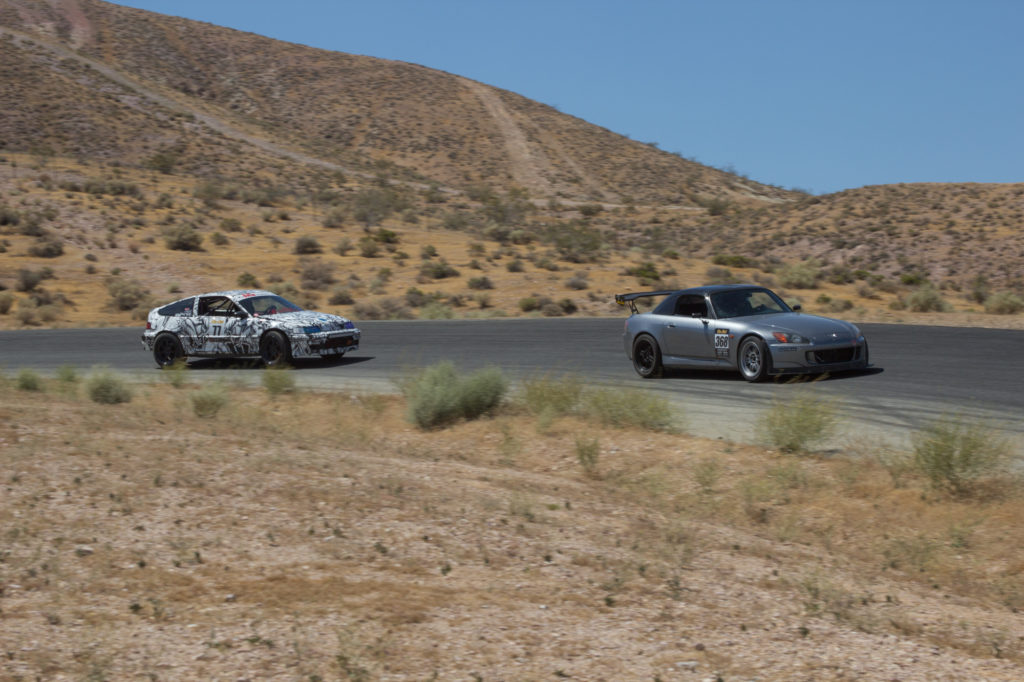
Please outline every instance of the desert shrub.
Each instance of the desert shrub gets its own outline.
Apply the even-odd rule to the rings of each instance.
[[[1003,473],[1010,456],[1010,443],[988,425],[982,422],[942,418],[927,426],[913,436],[913,455],[915,468],[927,478],[933,488],[956,495],[965,496],[971,494],[982,479]]]
[[[75,384],[79,381],[79,377],[74,367],[66,364],[61,366],[56,370],[55,377],[61,384],[68,385]]]
[[[42,382],[38,373],[33,370],[25,368],[19,371],[15,380],[15,385],[18,390],[27,391],[40,391],[42,388]]]
[[[304,289],[324,290],[336,281],[334,277],[334,265],[317,259],[313,259],[302,262],[300,273],[301,280],[300,284]]]
[[[848,311],[854,307],[853,303],[849,299],[837,299],[831,300],[828,305],[828,311],[836,313]]]
[[[507,389],[507,382],[499,369],[489,368],[476,371],[464,378],[458,375],[453,364],[449,362],[443,362],[426,368],[401,383],[401,388],[408,405],[408,418],[421,429],[438,428],[461,419],[475,419],[491,412],[501,403]]]
[[[5,226],[9,225],[13,226],[17,226],[21,221],[22,216],[19,212],[5,204],[1,204],[0,207],[0,226]]]
[[[575,442],[575,449],[578,460],[585,474],[589,478],[599,478],[598,465],[600,450],[599,440],[596,438],[577,438]]]
[[[855,281],[855,273],[845,266],[836,264],[828,268],[824,274],[825,278],[830,282],[834,284],[847,284]]]
[[[577,377],[567,375],[557,378],[545,376],[526,379],[522,385],[522,399],[527,409],[531,414],[539,416],[544,415],[551,417],[562,416],[573,413],[577,408],[580,402],[582,394],[582,384]]]
[[[906,297],[905,304],[908,309],[914,312],[945,312],[951,309],[951,306],[944,300],[939,291],[930,285],[924,285],[911,293]]]
[[[470,278],[467,283],[468,288],[474,290],[489,290],[494,288],[493,282],[486,276],[482,276],[480,277]]]
[[[541,309],[545,302],[552,302],[548,299],[536,296],[529,296],[519,300],[518,305],[521,311],[526,312],[536,311]]]
[[[440,261],[424,263],[420,270],[420,276],[433,279],[441,279],[459,276],[459,271],[448,263],[445,259],[438,260]]]
[[[170,365],[165,366],[161,368],[162,378],[174,388],[181,388],[185,383],[187,367],[188,367],[186,358],[178,358]]]
[[[789,400],[776,399],[762,416],[758,423],[758,429],[762,439],[783,452],[794,453],[807,452],[809,446],[828,438],[834,433],[837,421],[835,404],[817,396],[801,395]]]
[[[242,288],[249,289],[258,289],[261,285],[257,278],[252,273],[244,272],[237,277],[237,285]]]
[[[340,256],[344,256],[355,247],[354,246],[349,238],[345,237],[340,240],[333,250],[333,252]]]
[[[295,376],[289,367],[277,366],[265,369],[262,378],[262,384],[267,393],[273,396],[294,392],[296,389],[296,383]]]
[[[719,284],[730,284],[739,282],[739,279],[727,268],[715,266],[711,266],[706,269],[705,274],[705,282],[712,285]]]
[[[1009,292],[999,292],[989,297],[985,303],[985,312],[992,314],[998,314],[1007,315],[1020,313],[1024,308],[1024,299],[1017,295]]]
[[[779,282],[783,286],[798,289],[811,289],[816,288],[821,277],[821,272],[817,262],[812,260],[800,263],[796,263],[785,266],[776,271]]]
[[[410,306],[416,308],[421,307],[437,299],[434,295],[425,292],[416,287],[410,287],[405,294],[405,302]]]
[[[449,305],[438,301],[432,301],[422,307],[419,314],[420,319],[453,319],[455,315],[453,308]]]
[[[86,382],[86,393],[92,401],[101,404],[116,404],[129,402],[132,397],[131,391],[124,380],[108,370],[100,370],[90,375]]]
[[[106,285],[112,303],[115,309],[123,311],[134,310],[148,303],[150,299],[150,292],[137,280],[112,277],[107,280]]]
[[[365,258],[373,258],[379,256],[381,249],[380,243],[371,237],[364,237],[359,240],[358,245],[360,251],[360,255]]]
[[[601,424],[620,428],[633,427],[664,431],[670,430],[673,425],[673,414],[667,400],[661,397],[634,390],[606,389],[594,389],[585,392],[582,399],[581,412],[585,417]]]
[[[200,418],[214,418],[228,402],[228,395],[222,387],[215,385],[209,385],[194,392],[189,395],[189,400],[195,415]]]
[[[189,225],[179,225],[166,228],[163,234],[167,248],[172,250],[191,251],[198,251],[202,250],[203,235]]]
[[[31,256],[42,258],[56,258],[63,254],[63,244],[55,238],[51,237],[42,237],[29,247],[28,251]]]
[[[525,268],[523,261],[517,258],[510,261],[506,264],[506,270],[511,273],[519,273],[524,272]]]
[[[325,215],[322,220],[322,225],[327,228],[339,228],[343,227],[345,218],[345,211],[340,208],[331,208]]]
[[[395,212],[403,210],[408,207],[408,202],[393,188],[373,188],[358,192],[353,198],[352,205],[354,218],[362,223],[367,227],[372,227]]]
[[[322,248],[319,242],[314,237],[308,236],[302,236],[297,239],[294,248],[294,253],[300,255],[318,254],[322,252]]]
[[[928,278],[927,274],[919,269],[915,268],[901,274],[900,274],[899,279],[901,284],[908,286],[920,286],[928,284]]]
[[[214,232],[211,236],[211,240],[214,245],[219,246],[224,246],[228,244],[229,240],[226,236],[219,232]]]
[[[745,268],[750,268],[757,267],[758,263],[756,260],[746,256],[734,254],[717,254],[712,257],[712,263],[716,265],[723,266]]]
[[[42,270],[34,270],[23,268],[18,270],[16,277],[15,290],[23,292],[29,292],[35,289],[38,284],[45,278],[45,272]]]
[[[334,289],[328,299],[328,303],[332,305],[351,305],[355,303],[355,301],[351,293],[348,289],[339,287]]]
[[[368,320],[411,319],[415,317],[411,309],[398,299],[388,297],[374,302],[360,302],[355,304],[354,313],[355,317]]]
[[[225,218],[220,222],[220,228],[224,231],[233,233],[242,231],[242,224],[238,219],[230,218]]]
[[[566,280],[566,286],[571,289],[578,291],[587,289],[589,287],[589,283],[585,275],[580,274],[572,277]]]
[[[9,292],[5,291],[0,293],[0,314],[4,315],[8,314],[12,307],[15,299],[14,295]]]
[[[653,263],[649,262],[645,262],[627,269],[626,274],[636,277],[642,284],[646,284],[647,282],[658,281],[661,279],[661,275]]]
[[[587,217],[593,217],[599,214],[603,211],[603,206],[600,204],[582,204],[577,209],[582,216]]]

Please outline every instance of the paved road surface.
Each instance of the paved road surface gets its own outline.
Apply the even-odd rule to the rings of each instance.
[[[300,384],[342,390],[394,390],[393,380],[412,369],[447,359],[468,370],[493,364],[500,366],[513,381],[544,373],[575,373],[594,383],[655,391],[676,402],[687,416],[687,429],[696,434],[751,440],[757,414],[772,401],[804,391],[839,400],[851,434],[901,438],[929,419],[948,413],[984,417],[1024,438],[1024,331],[869,324],[861,325],[871,344],[872,371],[841,375],[811,384],[777,383],[747,384],[736,373],[676,372],[660,380],[640,380],[621,350],[621,318],[537,319],[361,322],[363,349],[335,363],[303,363],[297,368]],[[151,357],[141,346],[139,328],[0,331],[0,367],[9,373],[25,366],[46,372],[67,364],[83,369],[102,364],[142,379],[158,375]],[[234,363],[194,360],[191,366],[197,380],[226,378],[257,383],[261,369],[234,369]]]

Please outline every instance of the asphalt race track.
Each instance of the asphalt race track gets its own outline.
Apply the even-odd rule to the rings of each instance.
[[[695,434],[751,441],[756,417],[771,401],[807,391],[839,402],[848,435],[904,438],[912,429],[942,414],[959,414],[988,419],[1022,439],[1024,431],[1024,331],[965,328],[871,324],[860,324],[869,341],[873,368],[863,372],[842,374],[815,382],[785,380],[750,385],[733,372],[675,372],[662,379],[644,380],[636,376],[622,349],[622,318],[556,319],[516,319],[424,321],[365,321],[357,324],[363,330],[362,349],[336,362],[303,362],[296,368],[301,385],[338,390],[395,391],[394,380],[414,369],[447,359],[466,371],[496,364],[514,381],[543,374],[574,373],[595,384],[655,391],[675,402],[685,416],[685,429]],[[25,367],[48,373],[65,364],[84,370],[104,365],[138,379],[158,378],[158,369],[140,342],[141,328],[24,330],[0,332],[0,368],[9,374]],[[197,381],[224,379],[257,384],[262,370],[256,366],[239,368],[237,362],[194,360],[189,363]]]

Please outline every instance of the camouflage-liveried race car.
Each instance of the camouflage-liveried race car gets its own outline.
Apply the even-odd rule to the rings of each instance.
[[[360,332],[350,320],[339,316],[306,310],[267,290],[234,290],[203,294],[182,299],[150,311],[142,338],[144,347],[153,352],[157,366],[164,367],[186,357],[217,357],[260,358],[268,366],[285,364],[296,358],[339,357],[359,347]]]

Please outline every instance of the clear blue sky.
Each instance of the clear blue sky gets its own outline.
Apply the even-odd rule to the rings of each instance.
[[[1024,182],[1024,2],[1017,0],[620,0],[116,0],[120,4],[195,19],[320,48],[412,62],[511,90],[632,138],[775,185],[824,193],[865,185],[904,182]]]

